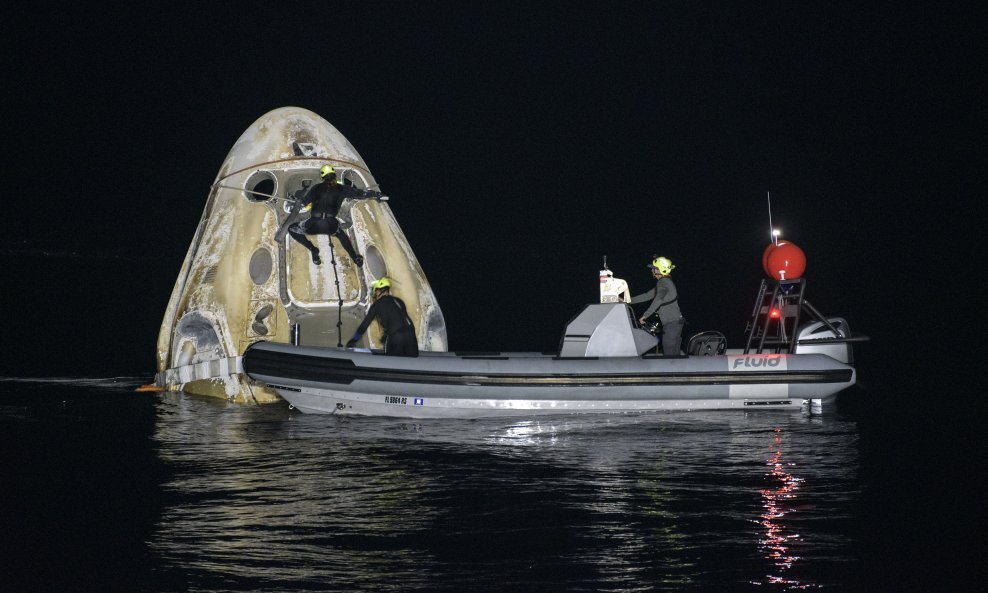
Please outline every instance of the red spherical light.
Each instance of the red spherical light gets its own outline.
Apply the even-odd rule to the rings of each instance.
[[[779,245],[768,253],[766,261],[766,270],[769,275],[776,280],[792,280],[800,278],[804,273],[806,266],[806,260],[804,252],[795,244],[789,243],[784,243],[780,241]]]
[[[783,240],[779,240],[777,245],[774,241],[768,245],[763,252],[762,261],[763,269],[767,275],[772,276],[772,272],[768,266],[768,258],[770,253],[779,246],[784,245],[790,242]]]

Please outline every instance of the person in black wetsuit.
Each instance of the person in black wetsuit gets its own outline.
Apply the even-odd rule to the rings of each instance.
[[[381,197],[382,193],[358,189],[337,183],[335,169],[328,164],[321,167],[320,174],[323,182],[312,187],[302,199],[303,209],[311,208],[311,217],[304,221],[293,223],[288,229],[288,233],[311,252],[312,260],[317,265],[321,264],[319,249],[305,236],[321,234],[335,236],[357,266],[363,266],[363,257],[356,252],[350,240],[340,226],[340,221],[336,218],[344,199],[355,198],[355,199]]]
[[[418,348],[414,325],[408,316],[404,302],[399,298],[390,295],[390,279],[383,277],[373,283],[375,301],[369,309],[366,316],[351,339],[346,343],[346,348],[353,348],[375,318],[382,326],[384,337],[385,355],[418,357]]]
[[[657,312],[662,326],[662,350],[664,356],[675,356],[681,354],[681,336],[685,322],[678,303],[678,291],[670,276],[671,272],[675,267],[670,260],[664,257],[658,257],[648,264],[656,281],[656,285],[651,290],[633,297],[630,302],[634,304],[651,300],[650,305],[640,319],[639,323],[644,324],[647,318]]]

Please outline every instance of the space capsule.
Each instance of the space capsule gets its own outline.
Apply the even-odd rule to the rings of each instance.
[[[338,214],[341,226],[365,262],[358,267],[336,239],[326,235],[309,235],[322,254],[320,266],[313,262],[309,251],[285,232],[292,222],[305,215],[294,205],[311,186],[320,182],[320,167],[332,164],[340,182],[356,188],[381,191],[377,182],[353,145],[329,122],[309,110],[286,106],[263,115],[241,135],[226,157],[208,194],[204,211],[178,276],[162,322],[157,345],[157,385],[162,388],[221,397],[234,401],[265,403],[280,399],[272,389],[252,382],[243,374],[241,355],[250,344],[260,340],[306,345],[337,346],[346,342],[362,319],[371,299],[370,283],[384,275],[392,279],[392,292],[405,302],[422,351],[445,351],[448,347],[444,318],[428,281],[385,197],[345,201]],[[372,348],[383,347],[376,323],[357,345]]]

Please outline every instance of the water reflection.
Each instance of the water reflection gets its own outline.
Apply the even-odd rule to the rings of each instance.
[[[783,455],[783,438],[784,432],[780,427],[773,430],[772,452],[766,463],[770,469],[769,473],[772,483],[771,487],[761,490],[763,511],[759,518],[759,524],[764,528],[764,536],[760,541],[761,548],[776,569],[776,574],[767,575],[766,583],[774,585],[784,585],[788,588],[797,589],[804,589],[812,586],[786,576],[795,562],[801,558],[794,554],[791,549],[793,543],[801,536],[790,531],[782,520],[795,506],[799,488],[804,479],[795,476],[787,470],[795,464],[785,462]]]
[[[785,413],[681,413],[581,416],[512,420],[406,420],[303,415],[284,406],[244,407],[170,393],[160,401],[155,438],[160,456],[173,471],[164,487],[166,507],[150,543],[161,573],[175,579],[176,586],[200,590],[321,589],[360,591],[392,586],[405,590],[494,591],[550,589],[616,591],[749,588],[754,584],[797,587],[826,582],[833,561],[850,562],[852,542],[826,519],[847,517],[853,507],[856,460],[853,422]],[[802,488],[806,483],[825,484],[830,488],[818,511],[803,505],[801,514],[818,520],[797,533],[790,519],[799,496],[813,500]],[[752,532],[752,518],[758,516],[759,532]],[[763,577],[767,558],[771,574]]]

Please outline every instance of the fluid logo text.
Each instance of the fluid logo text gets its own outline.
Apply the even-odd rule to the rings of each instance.
[[[733,360],[732,370],[743,368],[747,369],[754,368],[778,368],[783,360],[779,357],[772,357],[768,358],[756,357],[738,357]]]

